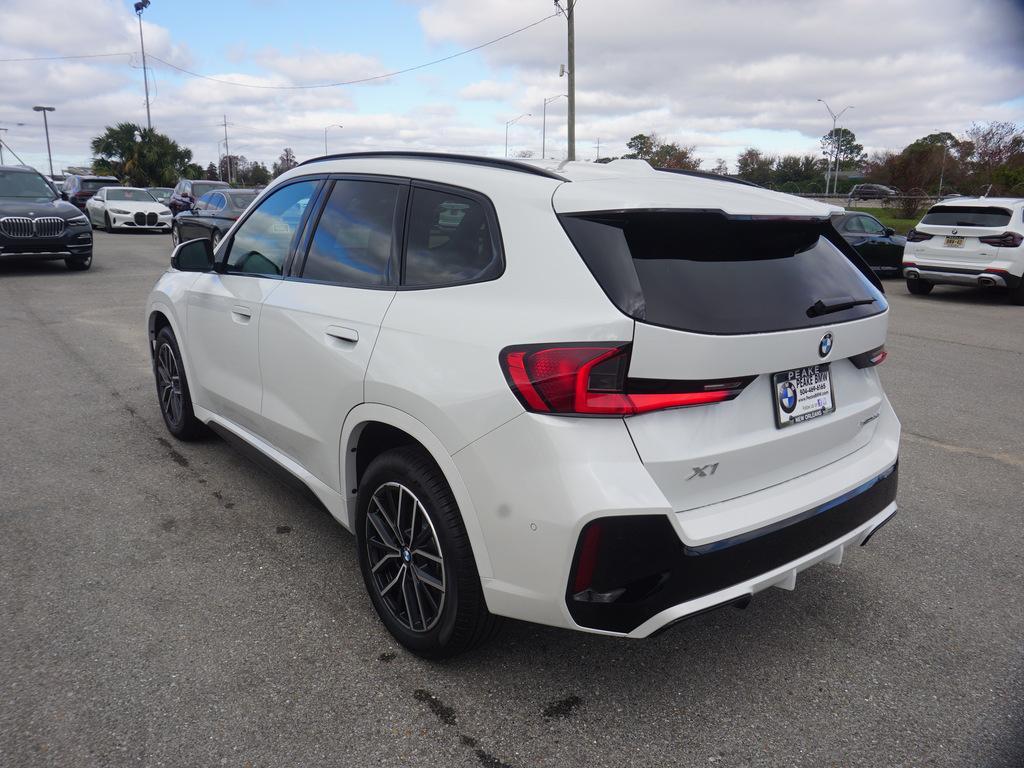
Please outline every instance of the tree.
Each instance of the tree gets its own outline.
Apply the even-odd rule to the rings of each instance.
[[[830,159],[834,164],[838,146],[838,160],[840,169],[853,169],[865,160],[864,146],[856,142],[855,132],[845,128],[837,128],[834,133],[830,131],[821,140],[822,153],[825,158]]]
[[[193,162],[187,164],[183,172],[183,176],[188,179],[202,179],[204,176],[204,169],[199,165]]]
[[[207,167],[205,171],[205,178],[208,180],[219,180],[217,165],[211,161]]]
[[[971,173],[973,186],[978,188],[993,184],[998,189],[1008,192],[1024,182],[1024,127],[1011,122],[994,122],[986,124],[973,123],[960,143]]]
[[[240,155],[231,154],[222,156],[219,160],[218,164],[219,178],[234,183],[240,181],[240,172],[243,166],[248,162],[244,156]]]
[[[519,159],[528,159],[534,157],[534,152],[531,150],[518,150],[513,153],[513,157]]]
[[[728,175],[729,171],[728,165],[725,159],[721,158],[718,158],[714,167],[711,172],[720,175]]]
[[[746,148],[737,158],[736,164],[737,174],[740,178],[762,185],[766,186],[772,182],[772,176],[775,158],[764,154],[756,148]]]
[[[271,180],[271,174],[268,168],[262,163],[257,161],[246,164],[240,171],[240,183],[247,187],[257,187],[266,186]]]
[[[276,177],[297,166],[298,162],[292,149],[287,146],[272,167],[272,176]]]
[[[674,142],[663,142],[655,133],[649,135],[639,134],[632,137],[627,143],[627,148],[631,150],[623,158],[645,160],[656,168],[674,168],[692,170],[698,169],[701,162],[695,155],[696,146],[681,146]]]
[[[194,170],[192,162],[192,151],[179,145],[167,136],[152,129],[144,129],[135,124],[125,122],[107,128],[103,134],[92,139],[90,146],[95,158],[94,171],[114,174],[125,183],[135,186],[172,186],[181,177]]]

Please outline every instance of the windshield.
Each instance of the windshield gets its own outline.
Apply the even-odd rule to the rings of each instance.
[[[149,188],[147,191],[155,197],[158,198],[167,198],[173,193],[173,189],[169,188]]]
[[[117,180],[107,179],[95,179],[97,180],[82,179],[80,185],[81,190],[94,192],[105,186],[110,186],[113,180],[115,184]]]
[[[731,218],[716,212],[638,211],[561,215],[561,222],[580,255],[606,293],[622,312],[640,321],[669,328],[709,334],[744,334],[786,330],[855,320],[882,312],[888,307],[883,296],[828,238],[829,223],[812,220],[766,220]]]
[[[125,201],[148,202],[156,202],[155,198],[146,190],[131,188],[109,188],[106,193],[106,199],[109,201]]]
[[[52,200],[56,197],[53,189],[42,177],[35,173],[23,171],[6,171],[0,170],[0,197],[13,198],[40,199]]]
[[[198,182],[192,182],[192,194],[197,199],[203,195],[215,189],[224,188],[226,185],[220,183]]]
[[[963,206],[934,206],[924,217],[920,223],[927,225],[970,227],[1003,227],[1009,223],[1011,216],[1011,210],[995,207]]]

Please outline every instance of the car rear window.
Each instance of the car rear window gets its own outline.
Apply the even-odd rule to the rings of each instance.
[[[931,208],[922,219],[921,223],[928,225],[967,227],[1001,227],[1009,224],[1011,217],[1011,210],[997,207],[961,206],[942,205]]]
[[[81,180],[80,188],[85,191],[90,191],[94,192],[105,186],[115,185],[118,183],[116,179],[97,179],[93,180],[85,179]]]
[[[830,233],[838,238],[828,221],[731,218],[719,213],[676,211],[630,211],[560,216],[561,222],[582,258],[613,303],[627,315],[650,324],[694,332],[716,334],[743,334],[787,330],[854,320],[877,314],[887,309],[884,296],[829,238]],[[823,314],[810,309],[819,301],[832,308],[854,301],[868,302]]]

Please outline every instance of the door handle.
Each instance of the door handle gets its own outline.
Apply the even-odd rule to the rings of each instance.
[[[358,342],[359,336],[358,332],[354,329],[345,327],[332,325],[325,328],[325,334],[331,339],[345,342],[354,343]]]
[[[252,312],[250,308],[240,305],[233,305],[231,311],[233,318],[236,322],[247,323],[249,322],[252,316]]]

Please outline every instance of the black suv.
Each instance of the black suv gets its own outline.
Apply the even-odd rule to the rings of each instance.
[[[0,166],[0,260],[11,259],[64,260],[68,268],[74,270],[86,270],[91,266],[93,246],[91,227],[86,216],[64,199],[44,177],[32,168],[20,166]]]
[[[170,198],[166,204],[175,215],[185,211],[191,211],[199,198],[214,189],[231,187],[228,183],[222,181],[181,179],[176,185]]]
[[[84,212],[86,203],[100,188],[107,186],[119,186],[121,182],[114,176],[78,175],[66,175],[62,189],[67,200]]]

